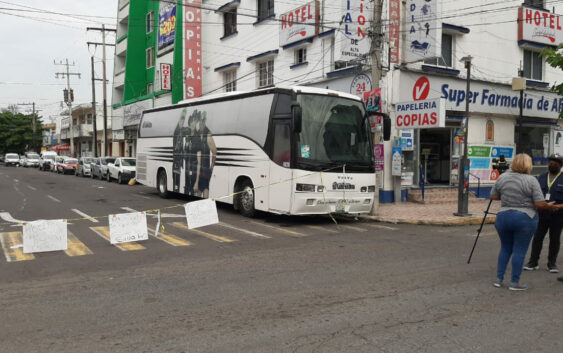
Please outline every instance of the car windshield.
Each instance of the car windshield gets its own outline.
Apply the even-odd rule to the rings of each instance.
[[[85,163],[91,163],[93,162],[93,158],[84,158],[83,161]]]
[[[136,160],[134,159],[122,159],[122,165],[125,166],[136,166]]]
[[[355,169],[369,172],[373,167],[373,153],[371,147],[369,126],[366,122],[363,102],[340,97],[317,95],[302,94],[297,97],[302,109],[302,131],[299,135],[298,160],[299,167],[305,169],[311,168],[316,169],[323,169],[346,165],[346,169],[350,170]]]
[[[55,156],[53,155],[46,155],[42,158],[46,159],[55,160]]]
[[[38,159],[39,157],[39,155],[35,154],[29,154],[28,157],[30,159]]]
[[[77,162],[77,159],[69,158],[70,159],[66,159],[65,162],[67,164],[77,164],[78,160]]]
[[[16,154],[6,154],[5,158],[18,158],[20,157]]]

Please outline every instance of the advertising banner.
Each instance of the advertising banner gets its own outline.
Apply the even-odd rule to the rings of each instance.
[[[377,88],[377,89],[369,91],[364,93],[363,99],[366,107],[367,112],[381,112],[381,108],[382,104],[381,105],[382,97],[382,90],[381,88]]]
[[[554,139],[553,137],[554,145],[554,152],[563,155],[563,130],[554,130]]]
[[[319,27],[318,26],[320,19],[318,1],[313,1],[304,5],[285,13],[280,16],[280,31],[279,35],[280,41],[280,46],[284,46],[288,44],[312,37],[318,34]]]
[[[430,58],[441,57],[441,50],[440,46],[441,40],[441,26],[438,20],[439,15],[438,10],[438,0],[408,0],[406,11],[406,27],[404,30],[406,37],[404,57],[404,62],[415,62]]]
[[[470,182],[476,182],[480,179],[481,182],[491,182],[497,180],[500,175],[500,173],[492,168],[493,159],[498,158],[502,155],[509,161],[514,157],[515,150],[513,146],[504,146],[490,145],[486,146],[482,145],[468,145],[468,155],[470,162],[470,167],[471,173],[470,178]]]
[[[161,2],[160,5],[159,18],[158,41],[158,49],[159,51],[165,48],[174,43],[175,38],[176,22],[176,6],[171,5],[165,2]]]
[[[393,147],[392,150],[392,176],[401,176],[402,174],[402,151],[400,147]]]
[[[202,40],[201,7],[202,3],[201,0],[189,0],[184,8],[184,56],[185,80],[184,95],[185,99],[200,97],[202,94]]]
[[[518,41],[522,40],[553,46],[563,43],[563,23],[560,16],[554,13],[544,10],[525,7],[520,7],[518,11]]]
[[[374,144],[374,150],[375,168],[376,172],[384,171],[384,144]]]
[[[342,30],[337,31],[336,39],[336,43],[340,43],[340,49],[335,60],[346,61],[355,60],[370,52],[371,41],[368,35],[371,25],[373,10],[373,3],[366,0],[341,0],[343,16],[342,25]]]
[[[438,98],[421,101],[415,101],[400,103],[396,103],[396,111],[392,114],[394,114],[395,125],[397,129],[430,128],[434,128],[445,127],[445,105],[443,99]]]
[[[171,90],[172,88],[172,79],[172,65],[170,64],[161,63],[160,66],[160,78],[161,90]]]
[[[400,30],[400,16],[401,10],[400,6],[401,2],[400,0],[389,0],[389,34],[390,56],[390,63],[400,63],[400,49],[400,39],[401,35]]]

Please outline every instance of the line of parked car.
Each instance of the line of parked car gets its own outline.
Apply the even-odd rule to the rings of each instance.
[[[126,183],[136,178],[136,159],[127,157],[87,157],[75,158],[63,156],[58,156],[54,151],[42,151],[40,155],[36,153],[27,153],[21,157],[15,153],[8,153],[1,158],[6,166],[38,167],[42,171],[50,171],[59,174],[73,174],[77,176],[96,178],[110,182],[115,179],[119,183]]]

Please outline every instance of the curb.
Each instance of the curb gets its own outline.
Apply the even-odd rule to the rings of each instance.
[[[455,219],[448,220],[428,219],[409,219],[393,218],[378,216],[372,216],[362,215],[358,218],[367,220],[385,223],[400,224],[423,225],[457,226],[470,225],[480,225],[483,219],[482,217],[470,217]],[[485,224],[494,224],[496,220],[496,216],[490,216],[485,219]]]

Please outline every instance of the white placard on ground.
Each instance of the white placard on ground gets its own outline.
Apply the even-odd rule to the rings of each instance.
[[[185,204],[185,209],[188,228],[192,229],[219,223],[218,214],[215,201],[209,199],[205,199],[207,200],[196,201]]]
[[[36,221],[23,223],[23,252],[27,254],[28,253],[45,252],[66,250],[68,245],[67,240],[67,220],[40,220]]]
[[[114,214],[109,216],[110,243],[113,244],[137,241],[144,240],[148,240],[148,234],[146,212],[133,212],[135,213]]]

